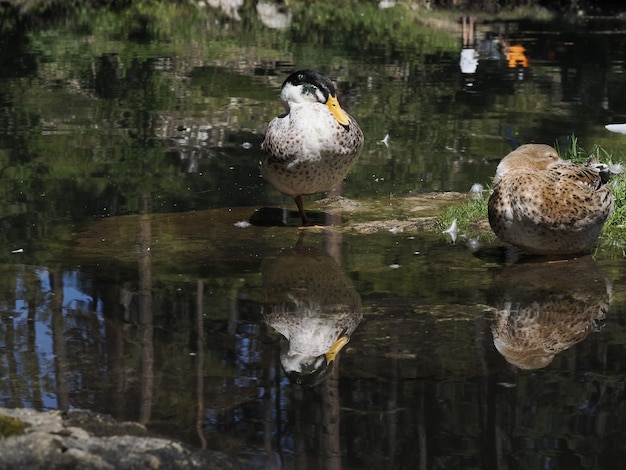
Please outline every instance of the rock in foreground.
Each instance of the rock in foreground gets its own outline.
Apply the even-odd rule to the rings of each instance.
[[[0,409],[0,469],[55,469],[59,468],[104,469],[231,469],[238,468],[222,453],[191,448],[173,440],[148,436],[144,427],[137,423],[118,423],[106,416],[84,411],[70,411],[65,419],[57,412],[39,412],[28,409]],[[103,436],[94,435],[94,428],[102,429]]]

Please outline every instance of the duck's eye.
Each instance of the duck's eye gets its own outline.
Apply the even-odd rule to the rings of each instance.
[[[309,83],[302,83],[303,95],[310,95],[314,97],[318,102],[323,103],[327,102],[327,97],[322,90],[316,86]]]
[[[302,83],[302,86],[305,93],[314,95],[316,91],[316,87],[313,85],[309,83]]]

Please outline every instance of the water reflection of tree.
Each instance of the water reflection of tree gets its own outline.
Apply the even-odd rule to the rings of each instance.
[[[70,371],[68,361],[66,330],[66,325],[63,308],[64,306],[64,298],[63,275],[62,271],[57,270],[50,273],[50,283],[52,299],[50,303],[51,317],[51,325],[53,345],[53,349],[55,356],[55,366],[54,370],[55,382],[55,393],[57,401],[57,406],[60,411],[67,412],[70,406],[69,392]]]
[[[154,349],[153,328],[152,279],[151,257],[152,235],[150,217],[150,195],[146,194],[143,198],[142,210],[139,221],[140,226],[139,235],[139,261],[138,265],[139,283],[139,315],[141,351],[141,391],[139,417],[139,422],[145,424],[150,421],[154,394]]]

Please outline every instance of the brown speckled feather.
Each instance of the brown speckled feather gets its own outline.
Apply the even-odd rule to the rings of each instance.
[[[581,165],[561,160],[554,149],[546,145],[528,144],[520,147],[506,156],[499,165],[494,182],[494,191],[488,203],[489,222],[496,235],[504,241],[512,244],[529,253],[542,254],[573,254],[588,251],[595,242],[613,209],[613,197],[609,188],[604,183],[606,178],[603,167],[593,160]]]

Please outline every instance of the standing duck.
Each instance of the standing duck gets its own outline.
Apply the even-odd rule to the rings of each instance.
[[[281,87],[281,100],[287,112],[273,119],[269,124],[262,147],[261,171],[263,176],[279,191],[294,198],[304,227],[311,224],[304,210],[302,196],[328,191],[340,183],[358,159],[363,145],[363,134],[356,121],[341,108],[338,102],[334,85],[326,76],[311,70],[302,70],[289,75]]]
[[[585,164],[577,164],[561,159],[554,148],[543,144],[527,144],[519,147],[504,157],[497,167],[494,183],[494,190],[488,202],[488,214],[490,226],[499,238],[531,254],[554,255],[571,255],[588,251],[596,241],[604,224],[612,212],[614,201],[612,193],[606,183],[610,177],[608,167],[591,158]]]

